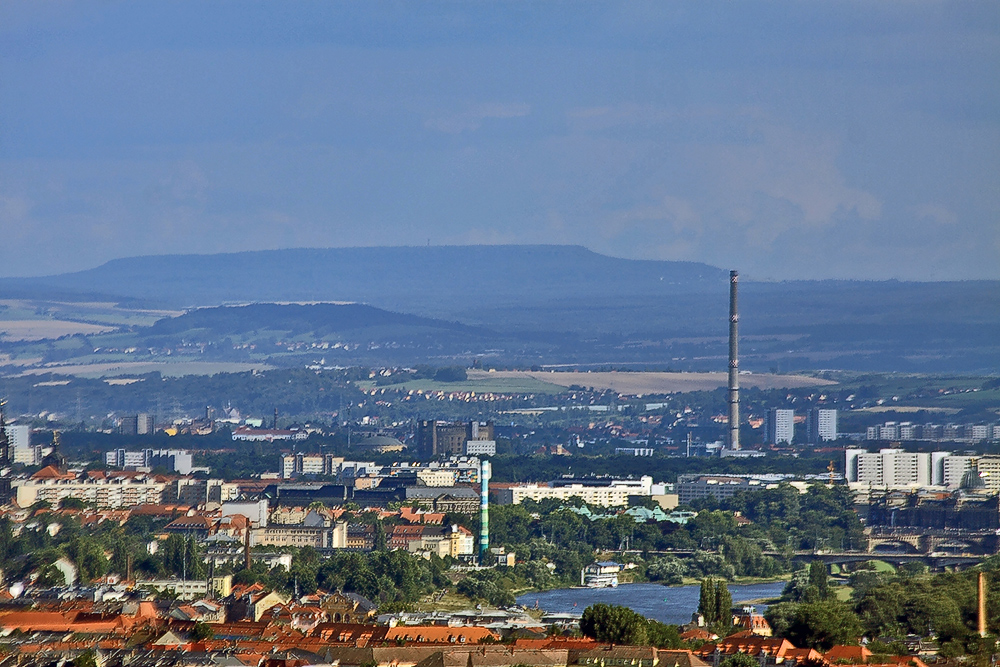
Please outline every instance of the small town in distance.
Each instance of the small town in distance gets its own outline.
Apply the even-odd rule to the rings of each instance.
[[[432,372],[396,367],[255,371],[248,377],[268,395],[299,384],[337,396],[333,412],[250,411],[234,399],[193,414],[109,413],[104,416],[18,411],[24,397],[11,395],[0,418],[0,530],[4,593],[0,614],[5,649],[18,664],[64,661],[109,664],[396,664],[446,660],[500,664],[639,664],[714,665],[747,654],[762,665],[931,664],[966,654],[989,640],[1000,583],[1000,423],[989,410],[941,410],[940,398],[996,394],[994,378],[919,378],[905,395],[894,376],[813,374],[758,385],[763,376],[739,370],[738,275],[730,281],[729,373],[716,377],[717,389],[628,392],[600,385],[632,376],[626,371],[569,373],[579,382],[549,390],[491,392],[460,386],[501,372],[478,364]],[[415,389],[406,378],[423,373],[439,379]],[[940,423],[923,419],[963,414],[973,421]],[[186,392],[205,392],[206,381],[185,380]],[[913,415],[922,419],[896,422],[885,416]],[[936,604],[947,593],[955,605]]]

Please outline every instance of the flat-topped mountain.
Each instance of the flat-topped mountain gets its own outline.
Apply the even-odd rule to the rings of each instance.
[[[492,304],[525,300],[537,302],[581,296],[599,298],[625,294],[653,295],[714,289],[725,284],[726,271],[694,262],[641,261],[608,257],[579,246],[494,246],[381,247],[273,250],[210,255],[166,255],[118,259],[89,270],[39,278],[0,280],[0,289],[28,288],[83,292],[153,300],[181,307],[248,301],[361,301],[396,309],[455,299],[488,301]]]

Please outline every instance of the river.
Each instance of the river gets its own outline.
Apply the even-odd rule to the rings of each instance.
[[[526,607],[533,608],[537,602],[539,608],[552,613],[581,613],[589,604],[600,603],[626,606],[647,617],[671,624],[684,624],[690,622],[693,613],[697,611],[700,589],[699,585],[674,586],[670,587],[648,583],[622,584],[616,588],[603,588],[597,589],[581,588],[558,589],[542,592],[525,594],[518,597],[517,602]],[[729,584],[729,590],[735,604],[752,600],[777,598],[785,587],[784,581],[770,583],[737,585]]]

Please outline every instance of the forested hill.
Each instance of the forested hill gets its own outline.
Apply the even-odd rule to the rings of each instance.
[[[314,337],[321,338],[332,333],[381,327],[404,328],[419,327],[465,333],[485,333],[462,324],[392,312],[360,304],[252,304],[239,307],[220,307],[195,309],[181,316],[159,320],[150,327],[140,331],[145,336],[167,336],[193,331],[200,331],[217,338],[242,334],[263,329],[286,332],[291,336],[309,334]]]
[[[583,296],[601,299],[623,294],[645,296],[725,290],[727,272],[700,263],[628,260],[600,255],[579,246],[537,246],[436,246],[275,250],[211,255],[168,255],[119,259],[86,271],[39,278],[0,280],[0,291],[33,289],[69,290],[154,300],[183,307],[245,301],[358,301],[413,312],[409,304],[440,303],[453,299],[486,301],[492,304],[530,301],[536,303]]]

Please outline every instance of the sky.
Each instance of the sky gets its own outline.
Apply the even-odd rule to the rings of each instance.
[[[765,280],[830,278],[931,280],[1000,279],[1000,10],[995,2],[782,2],[391,2],[155,2],[6,2],[0,3],[0,276],[42,275],[88,268],[121,256],[229,252],[278,248],[448,244],[579,244],[604,254],[627,258],[700,261]]]

